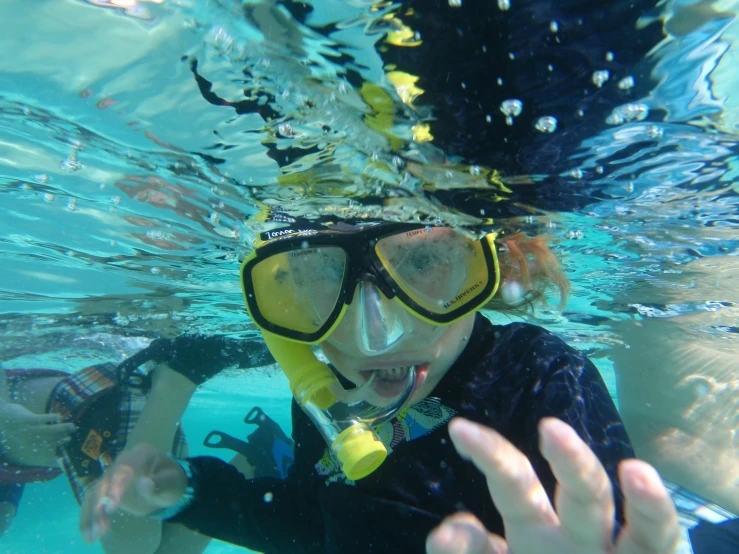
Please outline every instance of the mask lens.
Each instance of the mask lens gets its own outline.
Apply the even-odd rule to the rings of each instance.
[[[304,333],[315,333],[326,323],[337,306],[347,268],[348,256],[341,247],[303,248],[276,254],[257,263],[251,270],[251,275],[257,307],[262,317],[274,325]]]
[[[376,253],[387,271],[403,292],[423,308],[433,313],[444,315],[472,303],[482,294],[491,277],[480,241],[473,240],[451,229],[430,227],[406,232],[380,239],[375,246]]]

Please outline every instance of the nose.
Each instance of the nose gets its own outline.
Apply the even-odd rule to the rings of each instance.
[[[356,343],[362,353],[369,356],[378,355],[388,350],[404,336],[404,328],[402,324],[402,308],[384,296],[380,290],[370,281],[361,281],[359,285],[358,297],[359,320],[355,326]]]

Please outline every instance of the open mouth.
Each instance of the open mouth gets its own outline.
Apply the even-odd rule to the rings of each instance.
[[[388,369],[380,369],[364,370],[360,371],[360,375],[368,382],[374,375],[373,387],[374,391],[380,396],[384,398],[391,398],[400,396],[405,390],[407,385],[411,368],[415,367],[416,374],[413,393],[418,389],[425,379],[427,373],[428,363],[423,364],[404,366]]]

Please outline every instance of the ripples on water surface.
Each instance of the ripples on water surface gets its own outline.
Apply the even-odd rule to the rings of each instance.
[[[410,34],[390,16],[397,6],[363,1],[325,1],[314,6],[218,1],[0,1],[0,168],[2,271],[0,275],[2,358],[8,367],[29,363],[78,368],[101,358],[121,359],[149,337],[196,331],[247,334],[255,332],[242,307],[237,273],[239,260],[250,248],[251,236],[243,221],[267,205],[278,205],[299,213],[383,214],[400,219],[472,223],[482,217],[515,216],[521,226],[556,236],[576,289],[566,313],[540,311],[541,321],[593,356],[612,384],[611,350],[630,346],[618,326],[636,319],[678,318],[687,337],[707,336],[736,350],[739,203],[737,193],[739,120],[736,3],[671,1],[665,5],[667,37],[627,73],[592,72],[581,86],[613,100],[606,111],[550,112],[507,103],[489,116],[495,132],[514,133],[528,124],[540,153],[530,159],[526,176],[479,166],[476,156],[448,155],[422,141],[429,113],[411,82],[393,93],[374,45],[389,36],[396,41],[435,40]],[[594,132],[566,147],[573,119],[581,118]],[[603,54],[601,71],[620,58],[616,50]],[[68,536],[55,543],[61,552],[75,552]],[[195,406],[213,406],[215,385]],[[235,400],[219,403],[220,409],[241,411]],[[556,36],[559,23],[544,21]]]

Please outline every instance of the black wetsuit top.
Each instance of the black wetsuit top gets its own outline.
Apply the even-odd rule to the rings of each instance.
[[[462,509],[472,511],[491,531],[504,535],[502,521],[488,493],[483,475],[455,452],[445,423],[456,414],[495,428],[527,455],[551,498],[556,482],[538,448],[537,424],[542,417],[555,416],[571,424],[602,461],[615,486],[619,520],[622,513],[622,497],[616,481],[617,462],[634,455],[621,420],[597,368],[583,355],[543,328],[527,324],[493,325],[478,313],[467,347],[433,392],[431,397],[386,425],[379,436],[390,437],[392,451],[379,470],[355,483],[347,483],[325,452],[327,446],[308,417],[293,402],[293,437],[295,441],[295,462],[286,480],[270,478],[245,479],[235,468],[216,458],[200,457],[190,459],[198,483],[193,503],[173,520],[212,537],[268,553],[344,553],[348,552],[423,553],[426,536],[444,517]]]

